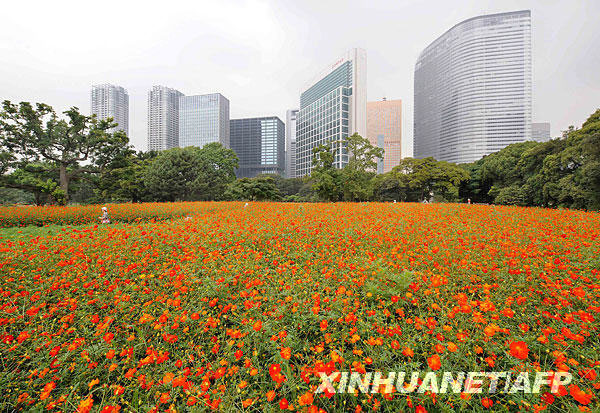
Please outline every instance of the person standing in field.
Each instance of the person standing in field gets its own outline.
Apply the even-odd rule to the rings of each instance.
[[[98,218],[101,219],[101,223],[105,224],[109,224],[110,222],[109,213],[108,215],[107,209],[106,207],[102,207],[102,216]]]

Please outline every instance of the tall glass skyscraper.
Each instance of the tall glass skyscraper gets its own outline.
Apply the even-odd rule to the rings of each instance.
[[[293,109],[291,110],[287,110],[286,115],[286,121],[285,126],[286,130],[285,163],[285,174],[287,178],[296,178],[296,130],[297,120],[299,109]]]
[[[230,148],[230,133],[229,100],[219,93],[205,95],[185,96],[179,97],[179,146],[182,147],[192,146],[203,147],[206,143],[219,142],[224,146]]]
[[[239,159],[239,167],[236,172],[237,177],[254,177],[260,174],[276,174],[283,175],[285,168],[285,125],[277,116],[270,117],[231,119],[231,149],[235,151]]]
[[[148,93],[148,150],[162,150],[179,147],[179,98],[184,95],[180,91],[163,86],[154,86]]]
[[[431,44],[420,55],[415,66],[414,87],[414,157],[421,158],[431,156],[439,160],[461,163],[473,162],[510,144],[531,140],[532,89],[531,16],[528,10],[475,17],[464,21],[450,29]]]
[[[297,119],[296,142],[296,176],[309,175],[312,169],[313,148],[324,144],[329,145],[332,150],[336,154],[334,163],[337,168],[341,168],[348,163],[348,154],[341,139],[357,132],[362,136],[366,137],[366,51],[355,48],[346,53],[329,66],[305,87],[300,97],[300,108]]]
[[[105,120],[110,117],[119,125],[109,130],[110,133],[116,130],[123,130],[128,136],[129,110],[129,97],[126,89],[120,86],[109,84],[92,85],[91,96],[91,111],[92,115],[96,115],[99,120]]]

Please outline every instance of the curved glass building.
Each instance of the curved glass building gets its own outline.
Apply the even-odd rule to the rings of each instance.
[[[414,87],[414,158],[422,158],[431,156],[437,159],[458,163],[473,162],[510,144],[531,139],[532,87],[531,22],[530,10],[526,10],[473,17],[454,26],[428,46],[420,55],[415,66]]]

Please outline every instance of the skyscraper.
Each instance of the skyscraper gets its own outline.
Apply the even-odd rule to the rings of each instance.
[[[286,139],[285,154],[285,174],[287,178],[296,178],[296,132],[297,118],[299,110],[297,109],[292,109],[286,111],[286,122],[285,126],[286,130],[285,141]]]
[[[109,84],[92,85],[91,96],[91,111],[92,115],[96,115],[99,120],[104,120],[111,117],[118,126],[109,130],[111,133],[115,130],[123,130],[128,136],[129,112],[129,97],[126,89],[120,86]]]
[[[355,48],[347,52],[324,70],[303,89],[300,98],[300,108],[297,118],[296,141],[296,176],[303,176],[311,173],[312,168],[313,148],[324,144],[329,145],[332,151],[336,153],[334,163],[337,168],[341,168],[348,163],[348,153],[342,141],[344,137],[357,133],[366,137],[366,51]]]
[[[284,123],[276,116],[268,117],[236,119],[231,119],[231,149],[235,151],[239,159],[239,167],[235,174],[239,177],[246,177],[250,178],[260,174],[276,174],[283,175],[285,167],[285,130]]]
[[[163,86],[154,86],[148,93],[148,150],[163,150],[173,148],[179,146],[179,98],[184,95],[180,92],[174,89]]]
[[[531,136],[533,140],[540,142],[545,142],[551,140],[551,124],[548,122],[543,122],[539,123],[532,123],[532,134]]]
[[[229,100],[219,93],[190,96],[179,96],[179,146],[182,147],[192,146],[203,147],[206,143],[219,142],[224,146],[230,148],[230,133]]]
[[[532,87],[531,18],[529,10],[474,17],[455,25],[432,43],[421,53],[416,63],[414,81],[414,157],[421,158],[431,156],[437,159],[459,163],[473,162],[485,155],[499,150],[510,144],[531,139]]]
[[[367,102],[367,136],[372,145],[384,149],[384,158],[378,162],[378,173],[386,173],[399,164],[402,154],[401,148],[402,128],[402,100],[386,100],[385,98],[381,101]]]

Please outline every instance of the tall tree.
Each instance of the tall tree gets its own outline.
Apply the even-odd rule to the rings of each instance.
[[[222,198],[228,184],[235,180],[235,175],[234,171],[237,166],[237,157],[233,151],[225,148],[219,143],[207,144],[202,148],[195,147],[175,148],[160,152],[156,158],[150,162],[144,174],[145,184],[153,199],[161,201],[217,200]]]
[[[367,139],[356,133],[343,140],[343,144],[347,151],[348,155],[348,163],[342,170],[341,175],[341,179],[345,201],[365,201],[370,199],[373,195],[373,179],[376,175],[377,159],[383,159],[384,149],[374,147]]]
[[[28,102],[16,104],[4,100],[0,114],[0,145],[3,151],[15,154],[9,168],[15,169],[26,164],[41,162],[49,163],[58,173],[58,184],[64,193],[64,201],[68,201],[70,181],[84,173],[97,173],[105,169],[116,157],[123,156],[130,151],[126,134],[121,131],[109,133],[109,129],[117,126],[111,119],[99,120],[94,116],[82,115],[75,106],[64,112],[66,119],[60,119],[52,107],[39,103],[34,106]]]
[[[318,194],[321,199],[333,202],[341,201],[343,197],[343,190],[341,182],[341,175],[340,170],[336,169],[334,162],[335,154],[328,145],[321,145],[313,149],[313,166],[310,178],[313,190]]]

